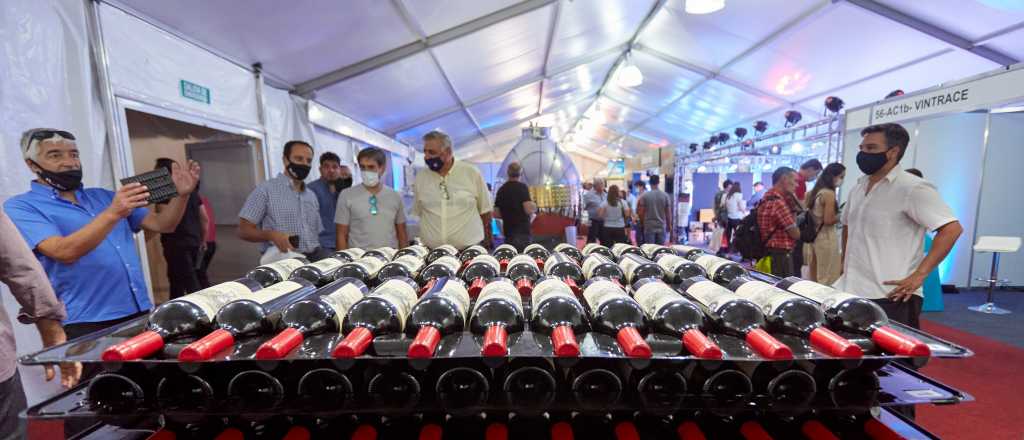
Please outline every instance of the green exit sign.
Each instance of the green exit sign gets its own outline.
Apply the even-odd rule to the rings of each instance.
[[[207,104],[211,104],[211,93],[209,88],[184,80],[180,80],[180,92],[183,97],[189,99]]]

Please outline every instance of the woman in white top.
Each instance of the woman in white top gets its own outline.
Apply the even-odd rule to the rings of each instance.
[[[725,203],[727,211],[727,215],[728,219],[725,231],[726,246],[730,247],[733,232],[747,214],[746,203],[742,194],[740,182],[734,182],[725,198]]]
[[[628,243],[629,241],[626,229],[626,223],[625,219],[632,215],[632,210],[627,205],[625,201],[621,199],[621,194],[617,185],[612,185],[607,192],[607,199],[601,206],[598,211],[598,216],[604,219],[604,227],[602,231],[603,235],[600,240],[602,244],[609,247],[616,243]]]

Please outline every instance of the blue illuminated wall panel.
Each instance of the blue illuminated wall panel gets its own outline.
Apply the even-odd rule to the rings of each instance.
[[[980,211],[977,222],[977,236],[991,235],[1024,237],[1024,196],[1020,190],[1021,166],[1024,162],[1024,113],[992,114],[985,160]],[[1010,285],[1024,285],[1024,252],[1002,255],[998,277],[1010,280]],[[987,277],[991,266],[991,253],[979,254],[975,254],[972,278]],[[965,231],[966,238],[961,241],[970,241],[971,237]],[[972,284],[978,285],[978,282],[972,280]]]

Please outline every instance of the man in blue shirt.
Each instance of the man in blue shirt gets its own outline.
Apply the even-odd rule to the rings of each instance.
[[[338,195],[344,190],[351,187],[353,179],[350,169],[341,163],[339,156],[332,152],[324,152],[319,159],[320,179],[308,185],[317,197],[322,225],[324,229],[318,235],[320,246],[330,253],[334,252],[336,247],[337,235],[334,221]]]
[[[31,182],[31,190],[6,200],[4,209],[41,263],[58,297],[66,305],[67,317],[63,324],[69,340],[128,320],[148,312],[152,307],[133,235],[143,229],[159,233],[173,232],[183,215],[188,195],[194,190],[199,171],[198,163],[190,162],[188,171],[177,164],[172,168],[172,178],[179,194],[159,213],[147,209],[148,188],[138,183],[126,184],[114,192],[101,188],[83,188],[81,163],[74,136],[65,130],[32,129],[23,134],[21,145],[25,163],[39,178]]]

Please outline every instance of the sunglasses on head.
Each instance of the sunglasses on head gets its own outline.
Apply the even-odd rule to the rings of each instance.
[[[67,131],[59,130],[39,130],[32,133],[29,138],[29,141],[43,141],[51,138],[56,135],[69,140],[76,140],[74,135]]]

